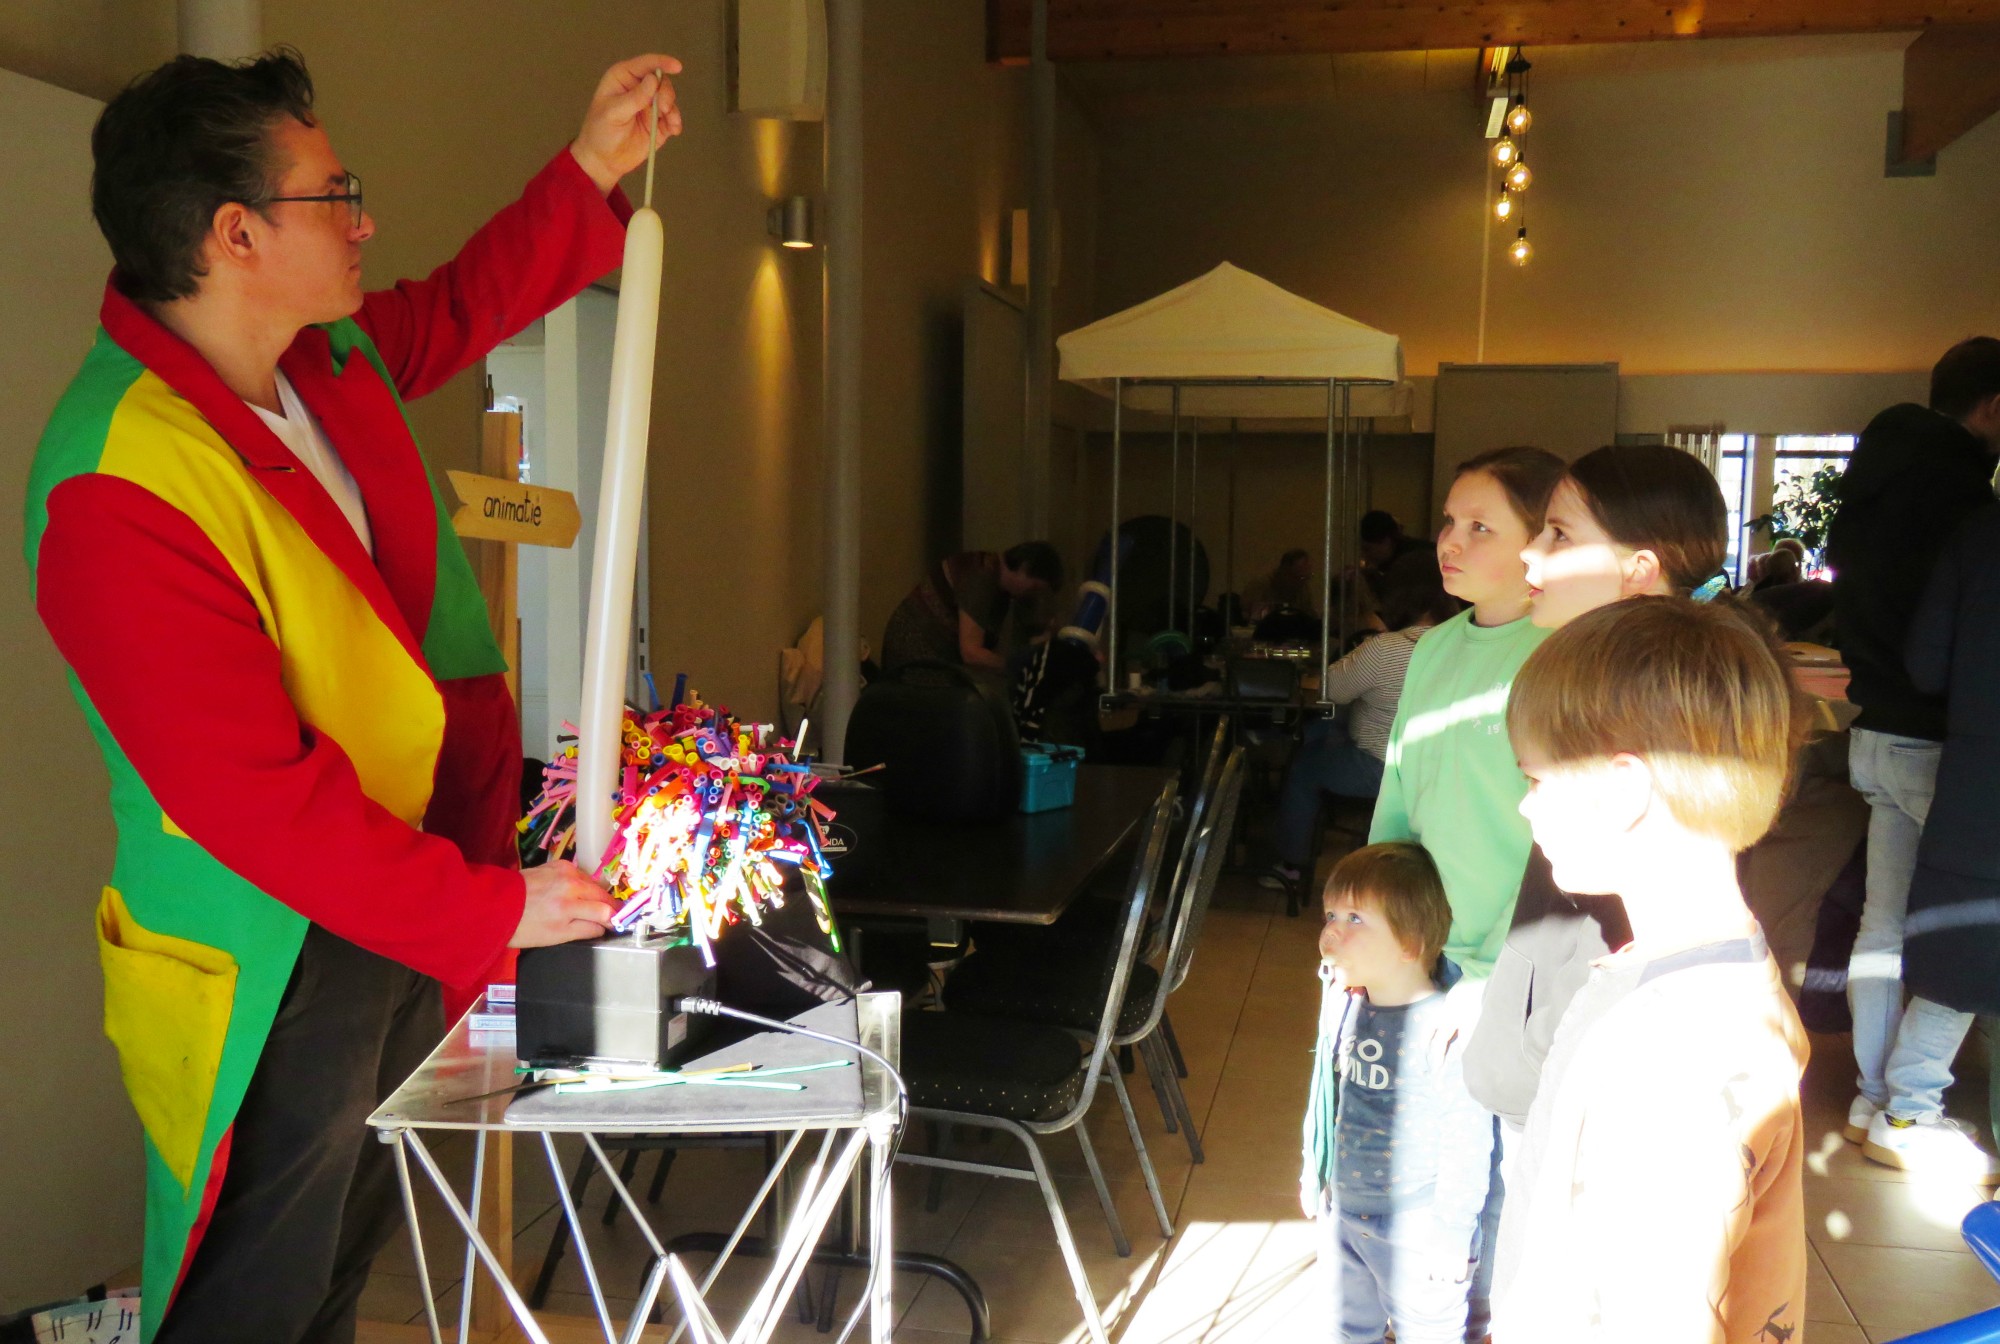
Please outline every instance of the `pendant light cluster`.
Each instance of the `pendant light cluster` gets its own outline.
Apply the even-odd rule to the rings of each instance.
[[[1488,135],[1498,132],[1491,149],[1493,163],[1501,170],[1501,191],[1492,208],[1498,221],[1517,225],[1517,234],[1506,250],[1509,258],[1516,266],[1525,266],[1534,255],[1526,227],[1522,197],[1533,183],[1533,175],[1526,161],[1523,142],[1534,121],[1528,102],[1530,64],[1517,47],[1500,71],[1501,82],[1492,95],[1496,106],[1504,102],[1505,109]]]

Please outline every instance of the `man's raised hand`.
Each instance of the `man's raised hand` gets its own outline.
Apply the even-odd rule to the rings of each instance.
[[[646,54],[626,59],[612,66],[600,80],[579,134],[570,149],[575,159],[603,193],[608,194],[618,181],[644,163],[653,143],[648,143],[655,89],[659,94],[659,144],[682,131],[682,118],[670,77],[681,72],[683,66],[674,56]]]

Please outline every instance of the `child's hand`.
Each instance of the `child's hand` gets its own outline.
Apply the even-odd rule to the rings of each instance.
[[[1305,1218],[1310,1222],[1318,1218],[1320,1211],[1319,1191],[1314,1182],[1309,1177],[1302,1175],[1299,1188],[1300,1205]]]

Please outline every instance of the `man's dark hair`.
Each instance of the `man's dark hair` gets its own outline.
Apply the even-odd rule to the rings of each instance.
[[[1983,402],[2000,395],[2000,340],[1986,335],[1963,340],[1946,352],[1933,368],[1928,402],[1932,409],[1954,419],[1962,419]]]
[[[1398,560],[1388,571],[1377,613],[1388,631],[1401,630],[1419,623],[1439,624],[1457,614],[1465,605],[1444,590],[1439,564],[1434,549],[1414,551]]]
[[[1402,526],[1394,516],[1385,510],[1375,509],[1364,513],[1359,521],[1359,534],[1362,542],[1372,544],[1396,539],[1403,534]]]
[[[284,165],[277,163],[268,132],[284,116],[312,126],[313,85],[298,52],[281,46],[260,57],[234,64],[184,54],[133,81],[109,103],[93,128],[92,211],[116,261],[115,285],[136,302],[161,303],[193,295],[204,273],[200,252],[216,211],[230,201],[260,209],[274,193]]]
[[[1007,567],[1041,581],[1052,590],[1059,588],[1063,580],[1064,570],[1060,555],[1052,545],[1043,541],[1030,541],[1017,544],[1004,553],[1003,560]]]

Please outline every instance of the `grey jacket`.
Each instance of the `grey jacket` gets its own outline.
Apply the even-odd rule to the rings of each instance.
[[[1631,930],[1619,897],[1570,896],[1555,885],[1548,861],[1538,846],[1531,851],[1506,941],[1487,985],[1478,1019],[1464,1057],[1464,1081],[1475,1099],[1518,1132],[1524,1126],[1556,1028],[1573,997],[1589,978],[1592,962],[1631,941]]]

